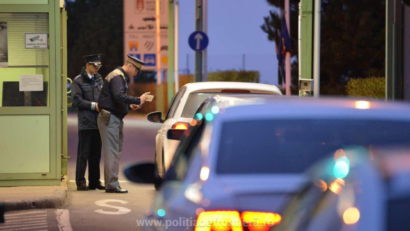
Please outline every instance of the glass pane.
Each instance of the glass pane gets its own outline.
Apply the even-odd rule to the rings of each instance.
[[[49,96],[48,98],[50,76],[49,75],[49,22],[47,13],[0,13],[0,106],[4,107],[21,106],[45,106],[49,105]]]
[[[265,174],[288,173],[302,173],[311,165],[335,151],[346,146],[391,146],[407,144],[410,137],[410,123],[403,121],[361,120],[334,120],[328,119],[314,120],[263,120],[247,121],[227,122],[222,126],[221,141],[218,154],[217,173],[222,174]]]

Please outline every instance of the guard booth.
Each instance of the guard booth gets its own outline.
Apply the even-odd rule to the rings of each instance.
[[[63,0],[0,0],[0,186],[49,185],[59,185],[63,175],[66,175],[67,142],[66,69],[66,14]]]

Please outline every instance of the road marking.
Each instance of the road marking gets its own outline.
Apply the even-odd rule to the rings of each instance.
[[[14,212],[6,213],[6,214],[8,217],[19,216],[19,217],[23,215],[27,215],[42,214],[46,215],[46,212],[44,211],[31,211],[29,212]]]
[[[103,209],[95,210],[96,213],[104,214],[109,215],[121,215],[126,214],[131,212],[132,211],[128,208],[110,205],[106,204],[108,203],[115,203],[128,204],[128,202],[123,200],[108,199],[106,200],[100,200],[95,202],[96,205],[98,206],[110,208],[119,210],[117,211],[104,211]]]
[[[59,230],[62,231],[72,231],[71,222],[70,224],[69,210],[65,209],[59,209],[55,211],[56,216],[58,224]]]
[[[44,214],[32,214],[34,215],[29,215],[29,217],[27,216],[23,218],[18,216],[10,216],[9,215],[8,220],[19,219],[17,220],[24,219],[35,219],[44,217],[48,216],[46,214],[42,215]]]
[[[46,226],[40,226],[32,227],[34,226],[29,226],[25,228],[8,228],[3,230],[12,231],[36,231],[45,230],[47,231],[48,229],[48,227]]]
[[[120,183],[129,183],[129,181],[120,181],[122,180],[118,181]],[[72,183],[76,183],[76,181],[75,180],[71,180],[68,182]],[[102,183],[106,182],[102,180],[101,183]],[[103,183],[102,185],[104,185]]]
[[[28,212],[26,211],[10,212],[5,214],[5,223],[0,224],[0,231],[6,230],[10,231],[11,230],[21,231],[30,230],[30,231],[35,230],[48,230],[47,217],[47,210],[36,210]]]

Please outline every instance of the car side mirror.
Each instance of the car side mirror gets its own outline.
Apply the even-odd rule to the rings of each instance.
[[[156,111],[157,112],[152,112],[147,115],[148,122],[149,121],[155,123],[164,123],[164,120],[162,118],[162,112]]]
[[[180,140],[186,130],[176,129],[169,129],[167,132],[167,138],[173,140]]]
[[[135,183],[148,184],[153,184],[157,183],[158,179],[155,176],[155,164],[153,163],[140,163],[142,164],[138,164],[125,168],[124,173],[128,180]]]

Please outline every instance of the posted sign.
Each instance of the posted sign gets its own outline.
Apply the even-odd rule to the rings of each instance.
[[[46,33],[26,33],[25,36],[25,48],[28,49],[48,49],[48,34]]]
[[[133,56],[147,63],[142,70],[156,70],[157,66],[157,56],[156,51],[157,47],[156,30],[156,0],[124,0],[124,58],[126,61],[127,55]],[[167,69],[168,63],[168,0],[161,0],[160,3],[160,55],[161,69]]]

